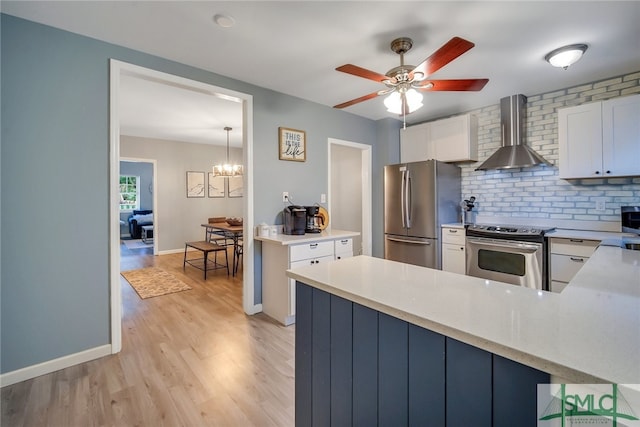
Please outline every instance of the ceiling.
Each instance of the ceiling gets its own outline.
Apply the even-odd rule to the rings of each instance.
[[[406,117],[409,125],[498,103],[500,98],[520,92],[528,96],[640,70],[640,1],[584,1],[496,1],[392,1],[227,1],[116,1],[104,2],[82,1],[4,1],[0,4],[2,12],[166,58],[324,105],[332,106],[384,88],[382,84],[335,71],[336,67],[349,63],[383,74],[399,64],[399,57],[389,49],[389,44],[394,38],[405,36],[414,39],[413,49],[405,55],[405,63],[417,65],[455,35],[475,43],[475,47],[432,75],[433,79],[488,78],[489,82],[481,92],[424,92],[423,108]],[[202,95],[169,89],[161,91],[150,82],[135,81],[127,82],[131,104],[123,116],[123,131],[143,136],[150,128],[172,140],[185,134],[196,143],[227,136],[218,130],[228,125],[240,128],[241,118],[234,116],[223,119],[219,104],[208,106]],[[565,70],[552,67],[543,58],[548,52],[560,46],[585,42],[589,47],[582,60]],[[348,112],[375,120],[396,116],[387,112],[380,97],[343,109]],[[212,19],[217,13],[234,17],[235,25],[230,28],[219,27]],[[217,136],[206,135],[205,129],[215,128]]]

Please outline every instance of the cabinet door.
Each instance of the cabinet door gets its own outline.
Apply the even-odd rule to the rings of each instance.
[[[428,143],[428,129],[429,123],[417,125],[408,127],[400,131],[400,162],[403,163],[422,161],[434,158],[434,157],[431,147]]]
[[[609,100],[602,103],[603,143],[603,168],[605,176],[633,176],[640,175],[640,95],[633,95]]]
[[[581,178],[602,176],[602,114],[600,101],[574,107],[559,109],[558,114],[559,148],[559,178]]]
[[[444,243],[442,246],[442,270],[456,273],[461,274],[465,274],[465,246],[456,244],[452,244]]]
[[[477,126],[471,126],[476,123],[475,118],[468,114],[458,116],[436,121],[430,123],[428,139],[433,148],[435,159],[446,162],[477,160],[477,139],[473,137],[477,134]]]

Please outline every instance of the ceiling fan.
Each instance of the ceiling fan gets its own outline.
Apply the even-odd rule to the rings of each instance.
[[[385,100],[388,111],[403,115],[409,114],[422,106],[422,95],[416,91],[479,91],[487,84],[487,79],[429,80],[429,76],[475,46],[473,43],[458,37],[454,37],[421,63],[417,66],[404,65],[404,54],[412,48],[413,42],[409,37],[401,37],[392,41],[390,45],[391,50],[400,55],[400,65],[389,70],[385,75],[350,64],[346,64],[336,68],[335,70],[383,83],[387,88],[334,106],[334,108],[343,108],[380,96],[391,94]]]

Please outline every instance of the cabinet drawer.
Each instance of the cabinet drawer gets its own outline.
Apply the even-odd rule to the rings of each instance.
[[[349,238],[347,239],[340,239],[335,241],[335,253],[336,255],[348,253],[348,254],[352,254],[353,252],[353,239]]]
[[[600,243],[600,241],[594,240],[576,239],[550,238],[550,252],[553,254],[557,254],[572,255],[580,257],[590,257]]]
[[[334,252],[334,241],[323,241],[321,242],[317,242],[290,246],[290,262],[292,262],[312,258],[317,258],[325,256],[333,256]]]
[[[465,230],[462,228],[450,228],[446,227],[442,229],[442,243],[449,243],[459,245],[465,245]]]
[[[589,259],[588,257],[584,257],[567,255],[563,255],[551,254],[551,277],[552,281],[570,282],[575,275]]]
[[[291,261],[290,268],[292,269],[310,265],[314,265],[334,260],[334,256],[332,255],[328,255],[330,256],[317,257],[298,261],[292,262]]]

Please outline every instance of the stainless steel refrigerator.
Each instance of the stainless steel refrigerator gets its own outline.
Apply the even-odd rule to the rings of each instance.
[[[386,259],[433,268],[441,269],[441,224],[459,222],[461,195],[461,177],[460,168],[454,165],[433,160],[384,166],[384,227],[385,239],[384,250]]]

